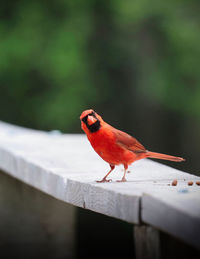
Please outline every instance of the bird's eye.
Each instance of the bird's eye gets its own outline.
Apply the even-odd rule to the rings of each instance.
[[[88,115],[86,115],[86,116],[82,118],[82,121],[86,123],[87,121]]]

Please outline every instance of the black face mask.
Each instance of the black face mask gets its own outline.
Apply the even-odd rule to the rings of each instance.
[[[94,123],[90,125],[88,123],[87,118],[88,120],[88,115],[84,117],[82,120],[85,124],[90,132],[92,133],[97,132],[100,128],[101,127],[99,119],[96,117],[95,113],[89,114],[91,116],[95,117],[97,121]]]
[[[90,132],[93,133],[99,130],[101,126],[100,123],[100,122],[98,119],[96,122],[90,125],[89,126],[87,122],[86,125]]]

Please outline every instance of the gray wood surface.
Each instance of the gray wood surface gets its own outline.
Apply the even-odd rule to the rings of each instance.
[[[123,172],[122,166],[116,168],[110,175],[114,182],[108,183],[96,183],[96,180],[100,180],[109,170],[108,164],[101,159],[92,149],[85,135],[81,134],[60,134],[56,131],[50,132],[44,132],[25,129],[1,122],[0,125],[0,168],[14,177],[56,198],[77,206],[84,208],[136,224],[140,224],[141,220],[180,238],[196,246],[200,236],[199,221],[200,218],[199,207],[200,186],[195,185],[191,186],[186,185],[188,180],[200,180],[199,177],[186,173],[147,159],[135,162],[130,167],[131,174],[127,174],[127,182],[123,183],[116,182],[117,179],[121,179]],[[168,213],[174,220],[181,215],[183,216],[179,223],[176,231],[174,231],[174,223],[167,215]],[[191,224],[195,234],[192,235],[187,227]],[[174,178],[178,180],[177,186],[170,185]]]
[[[200,248],[200,196],[198,191],[196,192],[190,192],[186,194],[184,193],[175,193],[173,194],[165,192],[153,194],[143,194],[142,199],[142,220],[147,223],[155,227],[176,237],[181,239],[197,248]]]

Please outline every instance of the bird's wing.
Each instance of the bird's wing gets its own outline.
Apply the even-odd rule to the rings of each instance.
[[[141,153],[146,152],[146,150],[144,146],[135,139],[135,138],[124,132],[113,128],[113,131],[116,137],[116,143],[121,146],[133,152],[137,153]]]

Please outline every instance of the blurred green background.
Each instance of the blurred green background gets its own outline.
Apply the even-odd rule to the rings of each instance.
[[[179,164],[169,162],[170,165],[195,174],[200,174],[199,160],[200,150],[200,20],[199,12],[200,8],[200,0],[173,0],[165,1],[155,0],[151,1],[143,0],[128,1],[112,0],[42,0],[2,0],[0,11],[0,120],[36,129],[47,130],[57,129],[67,133],[81,133],[79,117],[82,110],[92,108],[99,112],[107,122],[120,129],[126,131],[135,137],[145,145],[147,149],[185,157],[187,162]]]

